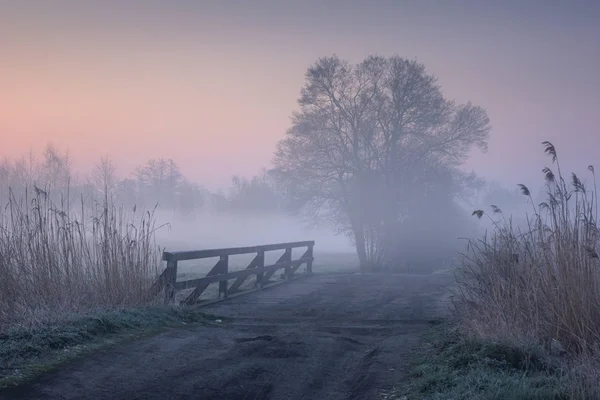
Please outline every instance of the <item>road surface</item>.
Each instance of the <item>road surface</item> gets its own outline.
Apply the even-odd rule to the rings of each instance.
[[[316,275],[208,306],[205,311],[225,317],[222,322],[209,326],[194,326],[169,330],[154,337],[120,345],[98,352],[44,376],[27,386],[0,393],[1,399],[162,399],[276,400],[361,399],[378,399],[381,393],[406,379],[409,362],[409,354],[432,319],[443,316],[447,309],[447,287],[451,282],[450,275],[360,274],[336,274],[332,275]]]

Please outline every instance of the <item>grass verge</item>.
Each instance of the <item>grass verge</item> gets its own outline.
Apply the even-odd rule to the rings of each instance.
[[[217,319],[217,317],[207,315],[196,308],[149,307],[137,309],[109,311],[91,315],[76,317],[32,329],[14,328],[0,334],[0,388],[22,384],[36,377],[43,372],[47,372],[64,363],[91,352],[114,344],[155,334],[166,328],[189,324],[208,323]]]
[[[423,337],[422,344],[413,354],[410,378],[404,386],[383,394],[383,398],[389,400],[398,400],[429,399],[433,400],[468,399],[503,400],[570,399],[571,387],[568,380],[561,371],[534,349],[524,349],[507,344],[469,338],[459,333],[458,329],[447,321],[442,321],[429,329]]]

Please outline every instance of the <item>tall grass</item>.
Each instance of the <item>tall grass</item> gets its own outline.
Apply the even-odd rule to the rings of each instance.
[[[140,215],[117,207],[107,196],[101,201],[86,205],[82,197],[76,207],[71,206],[69,192],[53,197],[61,199],[54,203],[49,192],[33,186],[18,195],[10,191],[7,204],[0,209],[0,330],[16,326],[32,326],[75,313],[146,304],[154,300],[148,290],[157,275],[160,264],[160,252],[154,241],[155,221],[153,212],[146,212]]]
[[[548,200],[538,205],[532,204],[532,214],[528,217],[526,227],[520,228],[513,226],[511,219],[504,216],[498,206],[492,205],[492,214],[488,215],[495,227],[492,233],[479,240],[471,240],[463,257],[464,263],[457,273],[459,294],[456,306],[463,326],[479,336],[502,340],[511,340],[545,347],[551,353],[565,353],[573,360],[596,354],[600,346],[600,236],[597,223],[598,211],[596,181],[593,165],[588,168],[593,181],[592,187],[588,188],[575,173],[568,181],[564,177],[556,150],[550,142],[544,142],[545,152],[552,158],[553,168],[543,169]],[[520,185],[522,194],[533,200],[527,187]],[[481,209],[472,213],[480,218],[486,215]]]

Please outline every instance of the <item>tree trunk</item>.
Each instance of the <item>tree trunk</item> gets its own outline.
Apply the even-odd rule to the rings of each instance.
[[[388,213],[388,217],[384,221],[383,228],[382,226],[383,234],[383,243],[380,244],[383,246],[382,250],[383,254],[384,262],[388,268],[393,268],[393,266],[397,261],[397,256],[398,256],[396,248],[397,248],[396,235],[396,223],[394,219],[393,214]]]
[[[389,183],[384,192],[384,198],[385,202],[383,206],[384,210],[383,227],[382,225],[383,241],[381,244],[383,247],[384,262],[388,265],[386,267],[393,268],[394,263],[398,262],[397,245],[398,210],[397,199],[394,188]]]
[[[366,249],[366,244],[362,224],[354,222],[352,225],[353,227],[353,232],[355,239],[355,244],[357,253],[359,260],[359,266],[361,272],[367,272],[369,268],[368,267],[368,263]]]

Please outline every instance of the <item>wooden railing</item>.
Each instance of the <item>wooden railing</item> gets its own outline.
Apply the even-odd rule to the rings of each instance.
[[[249,276],[256,275],[256,285],[262,288],[277,270],[284,269],[283,278],[288,279],[292,278],[301,265],[306,264],[306,273],[311,274],[312,270],[314,241],[273,244],[249,247],[217,249],[192,251],[168,252],[163,253],[163,260],[167,262],[167,266],[151,289],[157,294],[164,289],[166,304],[173,302],[177,291],[195,288],[181,304],[194,304],[210,284],[219,282],[219,297],[226,297],[230,294],[236,292]],[[179,261],[205,259],[219,257],[218,261],[205,277],[177,282],[177,270]],[[255,257],[245,269],[236,271],[229,271],[229,256],[248,254],[256,253]],[[265,265],[265,252],[283,250],[283,254],[273,265]],[[303,255],[297,260],[292,260],[292,249],[307,247]],[[230,286],[228,281],[232,279],[236,279]]]

